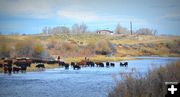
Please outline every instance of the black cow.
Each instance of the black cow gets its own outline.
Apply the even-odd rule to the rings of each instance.
[[[123,66],[127,67],[128,66],[128,62],[123,62],[125,63],[120,62],[120,66],[123,67]]]
[[[59,66],[65,66],[65,62],[60,61],[59,64]]]
[[[45,62],[48,64],[54,64],[58,63],[58,61],[52,60]]]
[[[25,63],[20,65],[21,71],[23,73],[25,73],[27,69],[27,64]]]
[[[65,63],[65,70],[68,70],[69,68],[69,64]]]
[[[17,60],[13,63],[17,66],[22,63],[24,64],[25,62],[27,66],[30,67],[31,67],[32,60],[30,59],[24,58],[20,58],[22,59],[15,59]]]
[[[90,61],[86,62],[86,64],[89,68],[90,65],[90,62],[88,62]]]
[[[0,68],[3,68],[3,64],[1,62],[0,64]]]
[[[93,67],[95,66],[94,62],[90,61],[90,66]]]
[[[18,72],[22,69],[21,68],[17,67],[13,67],[13,73],[20,73]]]
[[[104,67],[104,63],[101,62],[99,65],[100,67]]]
[[[45,66],[43,63],[39,63],[41,64],[36,65],[36,68],[43,68],[44,70]]]
[[[38,70],[42,71],[46,68],[45,67],[44,63],[40,63],[36,65],[36,68],[38,68]]]
[[[93,67],[95,66],[94,62],[90,61],[86,62],[87,67],[88,66]]]
[[[75,64],[75,62],[71,62],[71,63],[72,68]]]
[[[12,72],[12,60],[7,60],[8,65],[7,63],[8,70],[8,73],[11,74]]]
[[[109,65],[109,62],[106,62],[106,67],[109,67],[110,63]]]
[[[31,63],[27,62],[25,61],[27,60],[19,60],[14,63],[17,67],[20,67],[21,72],[24,73],[26,72],[27,68],[28,65],[29,67]]]
[[[77,70],[81,69],[81,67],[77,65],[74,65],[73,67],[74,71],[76,68]]]
[[[96,62],[97,67],[104,67],[104,64],[101,62]]]
[[[111,68],[112,67],[115,67],[115,64],[114,63],[110,63]]]
[[[28,68],[29,67],[31,67],[32,60],[28,59],[29,60],[26,60]]]

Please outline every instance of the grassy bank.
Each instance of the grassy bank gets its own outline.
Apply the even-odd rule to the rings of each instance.
[[[109,93],[108,97],[165,97],[166,91],[166,87],[165,82],[179,82],[180,80],[180,62],[175,62],[177,63],[173,63],[166,65],[168,66],[158,68],[148,72],[146,76],[145,77],[140,74],[135,77],[131,76],[132,75],[128,75],[121,77],[124,79],[121,81],[117,81],[116,85],[113,90]]]
[[[88,59],[94,62],[102,62],[111,61],[112,62],[126,60],[133,60],[136,58],[128,57],[116,57],[112,56],[114,57],[109,57],[98,55],[99,56],[88,57]],[[63,60],[67,63],[74,62],[78,62],[85,59],[83,58],[85,57],[75,57],[73,58],[66,58]]]
[[[178,36],[160,36],[138,35],[108,35],[86,34],[61,34],[59,35],[42,36],[38,35],[30,36],[31,35],[23,36],[0,36],[0,57],[7,56],[11,57],[20,56],[31,56],[35,54],[44,53],[50,55],[50,56],[55,58],[59,55],[64,58],[73,57],[81,57],[98,55],[95,51],[100,51],[113,52],[116,57],[137,56],[149,56],[153,55],[162,56],[174,56],[179,57],[180,55],[180,37]],[[24,53],[26,54],[20,52],[29,52],[29,54]],[[32,55],[31,52],[35,52]],[[106,41],[101,41],[104,40]],[[111,45],[108,44],[110,43]]]

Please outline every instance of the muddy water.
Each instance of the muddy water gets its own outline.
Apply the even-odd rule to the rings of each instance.
[[[106,97],[109,90],[111,90],[115,83],[113,76],[119,77],[119,72],[124,72],[128,73],[132,71],[132,68],[141,73],[145,73],[146,72],[150,69],[157,68],[162,65],[172,62],[178,61],[180,59],[178,58],[172,58],[150,57],[144,57],[143,59],[141,56],[139,60],[132,60],[127,62],[129,62],[129,66],[127,68],[119,66],[119,62],[115,62],[115,67],[106,68],[106,67],[102,68],[96,67],[89,67],[83,68],[80,70],[73,70],[71,67],[70,70],[64,70],[64,68],[60,68],[45,70],[47,71],[37,72],[29,72],[24,74],[18,73],[20,74],[5,75],[7,74],[0,74],[0,97]]]

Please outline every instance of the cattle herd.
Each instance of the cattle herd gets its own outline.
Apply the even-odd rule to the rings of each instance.
[[[59,67],[62,67],[66,69],[64,70],[68,70],[71,66],[73,69],[74,70],[79,70],[83,67],[108,67],[106,68],[111,67],[115,67],[115,63],[111,62],[95,62],[88,60],[83,60],[79,62],[71,62],[70,64],[63,61],[50,60],[50,61],[39,59],[22,58],[12,59],[6,59],[2,58],[3,62],[0,62],[0,68],[3,68],[5,74],[6,73],[11,74],[12,72],[14,73],[18,73],[20,72],[25,73],[28,67],[31,67],[31,64],[35,64],[35,67],[39,70],[43,70],[45,69],[45,65],[43,64],[59,64]],[[128,62],[120,62],[119,65],[121,67],[126,67],[128,66]]]

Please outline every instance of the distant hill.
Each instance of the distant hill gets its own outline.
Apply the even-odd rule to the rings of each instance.
[[[34,57],[52,57],[56,58],[59,55],[63,57],[75,57],[96,56],[96,55],[113,56],[121,57],[128,56],[150,56],[154,55],[161,56],[180,56],[180,36],[162,36],[140,35],[109,35],[87,34],[62,34],[48,35],[44,35],[38,34],[40,35],[11,36],[9,35],[4,36],[0,35],[0,56],[3,57],[27,56]],[[21,52],[24,51],[24,53]]]

